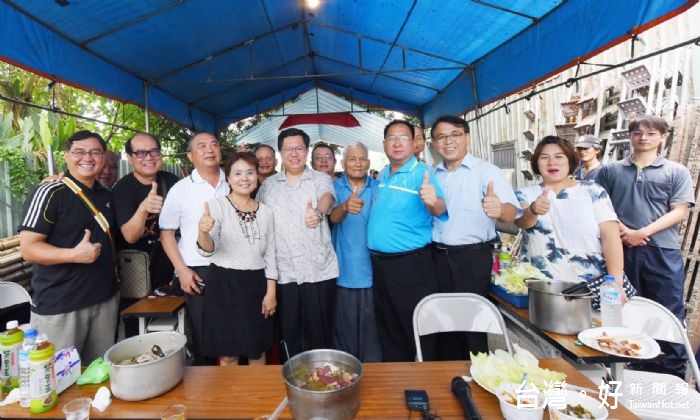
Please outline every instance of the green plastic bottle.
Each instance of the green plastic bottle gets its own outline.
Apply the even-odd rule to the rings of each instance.
[[[46,334],[40,334],[37,338],[35,345],[29,354],[30,366],[30,413],[42,413],[51,409],[56,406],[58,401],[55,371],[55,348],[53,344],[48,341]]]
[[[19,350],[24,338],[24,332],[18,328],[18,322],[15,320],[6,323],[6,331],[0,333],[0,384],[4,392],[8,392],[19,386]]]

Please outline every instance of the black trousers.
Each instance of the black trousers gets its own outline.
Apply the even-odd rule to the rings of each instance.
[[[430,248],[426,247],[403,255],[393,256],[389,254],[382,255],[372,254],[373,264],[374,298],[377,327],[383,360],[387,362],[415,361],[416,352],[412,322],[413,312],[418,302],[423,298],[438,291],[435,267]],[[425,360],[436,360],[437,340],[435,335],[428,335],[421,338],[421,349]]]
[[[488,242],[459,250],[434,247],[433,252],[438,275],[439,289],[441,293],[474,293],[485,297],[489,288],[492,266],[492,249]],[[483,352],[488,352],[487,333],[475,333],[453,332],[439,334],[439,360],[468,360],[470,351],[474,353]]]
[[[192,347],[194,359],[192,365],[199,366],[216,365],[216,358],[205,356],[203,350],[203,334],[205,322],[204,297],[196,294],[185,294],[186,313],[189,321],[190,331],[192,338]],[[198,274],[203,279],[205,283],[209,272],[209,266],[189,267]]]
[[[305,283],[299,284],[295,283],[281,284],[277,286],[278,312],[281,338],[286,341],[291,356],[310,349],[332,348],[333,306],[335,302],[336,278],[313,283]]]

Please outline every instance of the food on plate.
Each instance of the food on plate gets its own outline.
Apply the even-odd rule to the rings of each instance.
[[[596,419],[593,413],[580,404],[574,406],[567,404],[565,408],[558,410],[562,413],[574,417],[582,419]]]
[[[500,275],[495,278],[494,283],[504,288],[511,294],[527,294],[528,290],[524,280],[529,279],[539,279],[544,280],[548,278],[538,269],[531,264],[526,262],[521,262],[503,270]]]
[[[542,391],[547,389],[546,383],[554,381],[563,381],[567,376],[563,373],[538,367],[538,360],[528,351],[514,344],[515,353],[512,357],[508,352],[500,349],[488,354],[484,353],[475,354],[471,353],[471,365],[470,372],[476,382],[490,392],[495,394],[497,386],[504,382],[521,383],[524,373],[527,373],[528,381]]]
[[[295,366],[294,370],[295,372],[294,376],[297,384],[300,388],[315,391],[329,391],[339,389],[348,386],[358,378],[358,374],[350,371],[350,369],[342,367],[335,363],[326,362],[319,366],[305,365]]]
[[[617,338],[609,336],[604,331],[602,335],[596,338],[597,343],[600,348],[613,352],[619,355],[633,357],[639,357],[641,348],[639,344],[632,342],[625,338]]]

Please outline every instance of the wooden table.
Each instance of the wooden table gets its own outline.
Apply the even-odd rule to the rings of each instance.
[[[577,335],[563,335],[543,330],[531,323],[529,319],[529,308],[517,308],[497,295],[490,293],[489,297],[493,300],[510,328],[516,332],[521,331],[528,335],[544,352],[546,357],[551,357],[555,358],[562,357],[570,361],[583,364],[610,363],[612,377],[617,380],[623,380],[624,363],[636,360],[629,358],[607,354],[582,344],[578,344]]]
[[[147,325],[146,322],[147,318],[171,316],[177,314],[178,318],[178,331],[183,334],[185,333],[184,318],[184,311],[185,301],[183,296],[168,296],[166,297],[146,297],[141,299],[121,312],[122,318],[138,318],[139,324],[139,334],[145,334]]]
[[[175,403],[185,404],[188,409],[188,419],[221,418],[251,419],[264,414],[270,414],[286,395],[279,365],[260,366],[187,367],[184,380],[176,388],[161,396],[150,400],[138,402],[127,402],[115,399],[103,414],[92,408],[91,418],[130,418],[149,419],[158,418],[161,411]],[[406,409],[403,389],[425,389],[428,393],[433,412],[445,419],[464,419],[463,410],[451,392],[451,381],[454,376],[468,374],[468,362],[453,361],[449,362],[401,363],[372,363],[364,364],[365,371],[361,386],[361,403],[357,419],[407,419],[411,413]],[[472,382],[472,396],[479,411],[484,419],[502,418],[497,398]],[[566,373],[568,384],[597,389],[589,380],[563,359],[545,359],[540,361],[540,366]],[[59,396],[59,406],[47,413],[31,416],[45,418],[62,418],[61,407],[72,399],[83,396],[94,396],[99,385],[74,386]],[[0,407],[0,418],[29,418],[29,411],[15,404],[8,407]],[[612,417],[619,419],[630,419],[637,418],[620,404],[617,409],[611,411]],[[290,419],[292,414],[287,407],[281,418]],[[417,413],[413,413],[412,418],[418,418]]]

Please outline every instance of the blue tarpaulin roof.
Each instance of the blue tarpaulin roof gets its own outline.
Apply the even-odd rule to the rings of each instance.
[[[60,81],[124,101],[142,105],[197,130],[210,130],[273,108],[317,86],[371,107],[391,109],[418,117],[429,124],[441,114],[456,114],[522,89],[689,8],[698,0],[320,0],[320,7],[311,11],[303,0],[43,0],[1,0],[0,5],[0,59]]]

